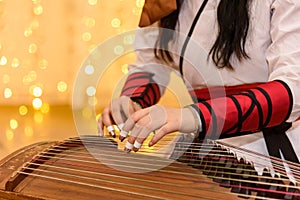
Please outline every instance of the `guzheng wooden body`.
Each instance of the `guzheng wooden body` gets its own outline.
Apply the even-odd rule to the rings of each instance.
[[[107,139],[91,136],[75,138],[60,142],[46,142],[31,145],[13,153],[0,162],[0,199],[80,199],[84,200],[99,199],[179,199],[238,199],[242,198],[263,199],[300,199],[297,185],[279,177],[269,177],[267,170],[263,177],[258,176],[251,164],[234,158],[234,154],[216,145],[210,146],[210,153],[204,156],[199,156],[198,144],[194,144],[176,161],[145,154],[126,153],[117,149],[116,145]],[[176,151],[174,151],[172,157],[176,157]]]

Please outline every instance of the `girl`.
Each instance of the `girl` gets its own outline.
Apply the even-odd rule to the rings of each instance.
[[[126,146],[125,151],[138,151],[144,141],[152,131],[157,131],[148,146],[152,146],[167,134],[176,131],[187,133],[193,132],[198,139],[228,137],[262,131],[266,142],[266,147],[271,155],[279,157],[283,155],[287,159],[298,163],[297,153],[293,148],[298,141],[290,141],[285,132],[300,115],[300,42],[300,25],[297,21],[300,17],[300,1],[296,0],[162,0],[146,1],[139,26],[148,26],[156,21],[161,30],[155,32],[140,28],[137,32],[136,46],[137,61],[130,66],[130,73],[122,91],[121,97],[112,101],[110,105],[105,108],[99,121],[100,133],[103,134],[103,127],[106,126],[109,132],[114,136],[114,131],[111,125],[117,124],[121,130],[120,139],[123,140],[130,131]],[[195,103],[180,109],[155,105],[161,96],[168,81],[169,70],[162,65],[168,65],[178,70],[185,81]],[[187,58],[196,59],[200,54],[196,47],[198,45],[205,50],[209,59],[215,64],[214,69],[221,77],[224,85],[209,80],[200,74],[206,70],[210,70],[211,66],[198,63],[190,63]],[[184,39],[178,35],[185,35]]]

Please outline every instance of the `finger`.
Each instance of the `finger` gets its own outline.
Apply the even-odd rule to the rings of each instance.
[[[115,132],[115,130],[113,126],[111,125],[106,127],[107,131],[108,132],[109,132],[111,136],[115,138],[116,137]]]
[[[130,152],[133,148],[135,144],[137,148],[139,145],[134,143],[136,142],[134,141],[136,141],[138,135],[143,132],[143,127],[138,124],[132,129],[132,130],[130,135],[127,140],[124,150],[127,152]]]
[[[128,137],[128,141],[133,144],[133,146],[132,150],[136,152],[139,150],[145,140],[153,130],[150,128],[154,128],[156,127],[151,127],[149,122],[148,115],[137,122],[135,126],[132,130],[130,136]]]
[[[154,145],[165,136],[165,135],[174,131],[168,124],[165,125],[161,127],[161,128],[157,130],[155,134],[151,140],[148,145],[150,147]]]
[[[136,152],[141,148],[143,144],[146,139],[147,138],[137,138],[134,143],[133,146],[132,150]]]
[[[129,117],[126,121],[120,133],[119,139],[122,141],[128,136],[129,131],[131,131],[135,126],[136,122],[140,120],[148,114],[148,109],[144,109],[136,112],[129,116]],[[136,134],[132,133],[134,134],[132,135],[138,135]],[[134,132],[136,132],[135,130]]]
[[[109,133],[112,137],[116,137],[115,131],[113,127],[114,122],[113,121],[111,118],[110,111],[109,107],[105,108],[101,116],[102,118],[102,120],[103,124],[108,128],[106,128]]]
[[[134,143],[132,150],[135,152],[136,152],[142,147],[142,143],[141,143],[136,140]]]
[[[122,103],[121,99],[113,99],[111,102],[110,108],[111,110],[111,115],[114,121],[118,126],[119,129],[121,130],[119,126],[119,125],[124,123],[125,119],[126,120],[122,110],[122,106],[121,108]]]
[[[97,123],[98,126],[97,127],[99,136],[103,137],[104,135],[103,129],[104,129],[103,125],[102,116],[100,116],[100,118],[98,120],[98,125]]]
[[[132,150],[133,146],[133,144],[128,141],[127,141],[125,145],[124,150],[126,152],[130,152]]]

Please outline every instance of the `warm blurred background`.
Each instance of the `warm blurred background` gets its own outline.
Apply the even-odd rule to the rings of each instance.
[[[23,0],[0,0],[0,136],[0,159],[19,148],[36,142],[48,140],[61,140],[78,135],[78,124],[74,123],[74,116],[72,110],[72,104],[76,100],[75,107],[80,109],[77,113],[80,118],[79,120],[80,125],[85,123],[89,126],[93,121],[92,130],[87,130],[88,134],[96,132],[95,117],[111,99],[113,95],[118,95],[123,78],[128,71],[127,64],[133,62],[136,54],[130,50],[134,40],[134,31],[137,27],[144,2],[144,0]],[[168,89],[167,98],[160,100],[172,105],[178,103],[176,96],[172,90]],[[98,66],[112,58],[116,58],[101,73],[101,80]],[[94,51],[101,45],[112,38],[116,39],[101,51]],[[84,77],[84,84],[76,82],[79,69]],[[80,91],[76,98],[72,97],[75,91]],[[181,90],[177,85],[176,79],[174,88]],[[94,52],[95,56],[89,57]]]
[[[139,0],[22,0],[0,0],[0,136],[0,158],[18,148],[31,143],[44,140],[58,140],[77,135],[73,121],[71,108],[73,87],[76,75],[84,60],[97,45],[113,36],[136,28],[144,1]],[[128,59],[123,59],[117,64],[114,73],[125,74],[127,69],[127,64],[135,57],[130,55]],[[89,66],[86,73],[93,73],[93,66]],[[89,88],[86,95],[93,95],[93,89]],[[100,111],[105,102],[101,106],[98,100],[97,107]],[[87,110],[84,115],[90,115]],[[108,81],[105,85],[110,85]]]

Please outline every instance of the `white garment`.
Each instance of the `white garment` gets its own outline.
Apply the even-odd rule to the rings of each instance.
[[[216,38],[218,30],[218,26],[216,17],[219,0],[209,0],[197,23],[185,53],[185,60],[183,63],[183,73],[189,90],[221,85],[228,86],[277,80],[281,80],[288,84],[293,96],[293,103],[292,112],[288,121],[291,122],[297,119],[300,115],[300,25],[299,21],[300,17],[300,0],[252,0],[250,12],[250,24],[246,46],[246,51],[250,58],[240,61],[233,55],[230,61],[234,70],[226,68],[219,69],[215,67],[212,68],[211,76],[199,75],[210,67],[202,62],[197,62],[198,58],[205,59]],[[130,66],[131,73],[136,71],[145,70],[155,74],[154,80],[159,83],[162,93],[169,80],[168,73],[171,69],[167,67],[158,67],[166,65],[155,58],[153,51],[157,37],[157,30],[151,30],[144,28],[138,30],[136,38],[136,52],[138,57],[136,62]],[[179,17],[179,25],[177,28],[182,35],[186,36],[189,31],[194,18],[204,0],[187,0],[183,3]],[[255,149],[260,153],[268,155],[260,132],[259,133],[247,136],[246,143],[240,146],[251,150]],[[289,135],[290,139],[293,138],[293,145],[299,158],[300,153],[299,137],[297,132],[293,131]],[[173,47],[175,52],[180,53],[184,42],[185,37],[180,37],[176,41]],[[243,140],[240,138],[236,140],[234,138],[225,140],[230,144],[237,145]],[[179,56],[174,55],[175,66],[179,66]],[[293,130],[300,130],[300,123],[294,125]],[[259,172],[264,168],[256,166]],[[249,160],[253,159],[249,156]]]
[[[300,86],[300,24],[298,20],[300,17],[300,1],[294,0],[252,0],[250,15],[250,25],[246,47],[246,51],[251,59],[245,59],[239,62],[233,54],[230,61],[234,69],[233,71],[227,68],[215,69],[218,72],[223,85],[227,86],[270,81],[278,79],[287,83],[291,90],[293,95],[293,107],[291,115],[288,121],[293,121],[300,116],[300,94],[299,90]],[[197,50],[197,45],[207,53],[211,48],[215,40],[218,30],[216,15],[219,0],[209,0],[197,23],[184,57],[192,59],[201,56],[206,59],[206,55],[200,55],[204,52]],[[158,85],[166,86],[168,82],[168,75],[169,69],[166,67],[154,67],[153,64],[166,65],[154,57],[153,51],[157,37],[157,30],[142,28],[137,31],[135,46],[138,58],[134,64],[130,65],[130,69],[137,67],[141,67],[141,69],[131,70],[131,73],[135,71],[146,70],[155,74],[154,80],[160,84]],[[185,37],[189,31],[194,18],[204,0],[188,0],[183,3],[179,17],[179,25],[177,28],[180,32],[180,37],[175,43],[173,47],[178,54],[181,51]],[[206,81],[207,77],[199,76],[198,72],[207,66],[199,66],[197,62],[191,64],[185,60],[183,64],[183,71],[184,77],[189,84],[188,89],[197,89],[212,86],[219,86],[220,82]],[[174,55],[175,65],[179,66],[179,56]]]

